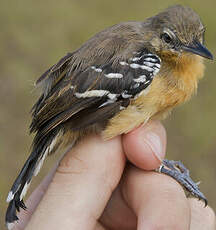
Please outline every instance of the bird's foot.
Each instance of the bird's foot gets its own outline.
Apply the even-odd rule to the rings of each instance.
[[[189,194],[199,199],[199,200],[203,200],[205,204],[206,207],[207,205],[207,200],[203,193],[199,190],[199,186],[198,188],[199,183],[195,183],[191,178],[189,174],[189,170],[179,161],[177,161],[169,160],[165,159],[157,171],[161,173],[167,174],[173,178],[181,184],[185,190],[189,192]]]

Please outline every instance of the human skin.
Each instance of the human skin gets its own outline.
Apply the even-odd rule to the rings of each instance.
[[[211,230],[215,229],[215,215],[213,210],[208,206],[204,209],[204,203],[193,198],[188,199],[180,185],[170,177],[150,170],[156,169],[160,165],[161,161],[165,157],[166,143],[166,131],[160,123],[155,121],[139,128],[125,135],[114,138],[108,141],[103,141],[100,136],[91,136],[84,139],[72,149],[68,151],[58,165],[47,176],[31,195],[26,203],[28,211],[20,211],[19,216],[20,220],[13,230],[44,230],[50,229],[55,230],[59,229],[70,230],[157,230],[165,229],[186,230]]]

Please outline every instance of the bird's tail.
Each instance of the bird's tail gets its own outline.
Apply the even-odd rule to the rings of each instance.
[[[42,139],[35,144],[34,143],[33,149],[29,157],[25,163],[22,169],[14,183],[8,195],[7,200],[9,204],[6,214],[6,224],[8,229],[12,229],[14,225],[14,222],[18,220],[18,218],[16,214],[17,210],[19,213],[20,209],[20,208],[25,209],[26,209],[26,207],[23,201],[23,198],[25,195],[31,182],[33,176],[36,176],[40,170],[47,155],[56,150],[56,149],[59,145],[61,143],[62,131],[57,131],[50,133]]]

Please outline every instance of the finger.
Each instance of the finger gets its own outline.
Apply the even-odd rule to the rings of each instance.
[[[101,217],[100,218],[100,223],[108,229],[129,230],[136,229],[137,223],[137,218],[135,214],[131,208],[129,206],[122,195],[121,184],[122,180],[120,183],[113,193]]]
[[[33,215],[26,229],[41,229],[39,230],[48,229],[77,229],[75,230],[84,229],[95,229],[97,220],[101,214],[113,190],[119,181],[125,164],[125,159],[121,143],[121,138],[117,137],[108,141],[103,141],[99,136],[92,136],[82,140],[82,141],[69,152],[66,155],[61,162],[51,183],[36,211]]]
[[[152,121],[142,126],[123,136],[123,147],[128,159],[134,164],[138,167],[147,170],[152,170],[158,168],[161,162],[165,155],[166,145],[166,132],[164,128],[159,121]]]
[[[216,228],[216,219],[214,211],[208,206],[206,207],[205,208],[203,202],[193,198],[190,198],[189,201],[190,206],[191,210],[191,226],[190,230],[215,230]]]
[[[184,192],[181,186],[174,180],[170,177],[154,172],[145,172],[134,167],[130,166],[125,175],[122,189],[123,191],[124,198],[128,204],[138,217],[137,230],[146,229],[168,229],[189,230],[190,224],[190,210],[188,202]]]

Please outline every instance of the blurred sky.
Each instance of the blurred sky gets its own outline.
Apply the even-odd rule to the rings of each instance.
[[[92,35],[108,26],[124,21],[133,20],[144,20],[171,5],[178,3],[190,6],[200,15],[206,27],[206,45],[215,55],[216,47],[216,25],[216,1],[209,0],[203,1],[199,0],[183,1],[154,0],[150,1],[140,0],[111,0],[107,1],[97,0],[51,0],[39,0],[35,1],[27,0],[19,1],[2,1],[0,10],[0,128],[0,229],[3,229],[3,218],[6,206],[5,200],[9,189],[28,155],[32,138],[27,130],[30,123],[30,116],[29,112],[39,93],[34,90],[34,82],[47,68],[55,63],[68,52],[77,48]],[[216,93],[215,89],[216,81],[215,75],[216,67],[215,62],[207,61],[205,78],[200,83],[198,93],[190,102],[176,109],[170,118],[164,122],[168,135],[168,158],[177,160],[181,159],[191,171],[192,177],[197,181],[202,180],[201,188],[209,200],[209,204],[216,209],[215,191],[216,187],[215,177],[216,173],[215,165],[216,159],[216,133],[215,129],[216,105]],[[55,156],[46,163],[39,177],[34,180],[33,188],[48,171],[51,166],[58,156]]]

